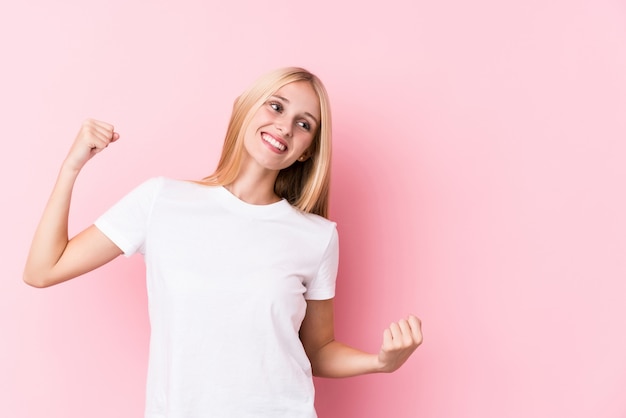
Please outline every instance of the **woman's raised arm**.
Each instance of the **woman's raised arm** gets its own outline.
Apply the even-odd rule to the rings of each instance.
[[[119,248],[94,226],[90,226],[70,240],[68,236],[68,220],[72,191],[77,177],[86,162],[120,137],[111,124],[89,119],[84,121],[70,150],[62,165],[54,187],[34,236],[24,270],[24,282],[35,287],[47,287],[71,279],[94,269],[108,262],[122,253]]]

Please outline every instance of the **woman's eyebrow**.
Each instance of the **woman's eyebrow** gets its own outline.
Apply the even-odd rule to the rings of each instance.
[[[315,123],[319,126],[320,125],[319,122],[315,116],[308,112],[305,112],[303,113],[313,119]],[[285,102],[286,103],[290,103],[290,101],[286,98],[281,96],[275,95],[274,95],[271,97],[279,99]]]

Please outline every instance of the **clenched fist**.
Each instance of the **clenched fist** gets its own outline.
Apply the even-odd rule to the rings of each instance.
[[[119,139],[119,134],[114,131],[113,125],[92,119],[86,119],[83,123],[67,156],[64,163],[67,168],[78,171],[83,167],[85,163],[95,155],[107,147],[111,143]]]
[[[397,370],[409,357],[423,341],[421,326],[421,320],[410,314],[407,318],[391,324],[389,328],[384,331],[383,338],[383,343],[378,355],[379,369],[384,372],[391,372]]]

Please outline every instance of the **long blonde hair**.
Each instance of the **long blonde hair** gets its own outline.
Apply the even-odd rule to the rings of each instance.
[[[299,81],[306,81],[310,83],[318,97],[320,105],[320,125],[310,149],[311,154],[307,161],[295,163],[279,172],[274,188],[275,193],[302,211],[316,214],[327,218],[330,180],[332,126],[330,106],[326,89],[318,77],[303,68],[289,67],[278,69],[262,76],[251,86],[239,96],[235,102],[225,138],[220,160],[214,173],[203,179],[201,183],[212,185],[227,185],[233,182],[239,174],[242,158],[244,134],[252,118],[259,108],[278,90],[287,84]]]

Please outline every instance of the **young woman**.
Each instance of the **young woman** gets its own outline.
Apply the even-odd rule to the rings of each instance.
[[[338,261],[338,239],[335,224],[327,219],[331,146],[331,118],[327,94],[319,78],[300,68],[283,68],[263,76],[236,100],[218,167],[211,176],[196,182],[153,177],[135,189],[82,232],[69,240],[67,227],[72,188],[85,162],[120,138],[112,125],[91,119],[84,122],[61,168],[60,173],[33,239],[23,278],[31,286],[46,287],[80,276],[124,254],[143,253],[146,264],[151,336],[145,417],[154,418],[232,417],[315,418],[313,376],[340,377],[397,370],[422,341],[420,320],[411,315],[384,330],[380,352],[371,355],[334,340],[333,301]]]

